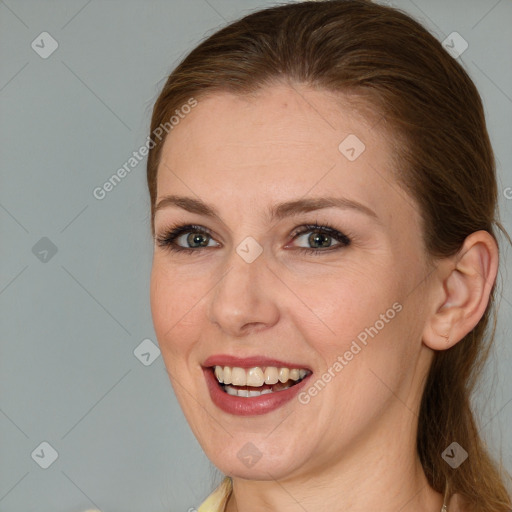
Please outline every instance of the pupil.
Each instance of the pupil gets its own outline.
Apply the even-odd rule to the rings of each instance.
[[[308,238],[310,238],[310,242],[313,246],[316,243],[320,243],[321,248],[322,247],[328,247],[329,245],[329,236],[326,235],[321,233],[315,233],[317,234],[313,234]]]

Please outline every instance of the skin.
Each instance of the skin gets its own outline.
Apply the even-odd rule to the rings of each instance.
[[[481,231],[471,234],[457,256],[428,265],[421,235],[419,210],[414,200],[401,189],[392,174],[392,152],[389,138],[373,122],[357,115],[340,96],[299,85],[278,84],[246,97],[221,92],[204,98],[167,136],[158,172],[157,201],[169,193],[203,200],[218,209],[219,220],[171,206],[157,210],[154,221],[157,238],[174,222],[198,224],[212,231],[209,247],[194,254],[173,253],[155,244],[151,281],[151,307],[156,334],[174,390],[190,426],[208,457],[222,472],[233,477],[233,490],[226,511],[294,511],[298,510],[439,512],[443,497],[429,487],[415,450],[418,411],[425,378],[435,351],[450,348],[475,326],[484,312],[497,271],[497,245],[488,233]],[[307,405],[294,400],[271,413],[243,418],[225,413],[212,404],[200,364],[212,354],[253,355],[303,362],[320,378],[366,327],[370,327],[397,301],[403,308]],[[355,210],[330,208],[299,214],[269,223],[265,215],[267,208],[282,201],[330,195],[358,201],[374,211],[378,220]],[[297,226],[326,222],[353,239],[350,245],[337,250],[318,249],[318,255],[298,253],[300,247],[319,247],[307,242],[310,232],[295,239],[290,235]],[[337,148],[348,134],[355,134],[367,147],[355,161],[349,161]],[[237,254],[236,247],[250,235],[264,250],[250,265]],[[236,455],[246,443],[253,443],[263,456],[249,468]],[[184,235],[178,243],[190,248]],[[332,247],[339,242],[327,238]]]

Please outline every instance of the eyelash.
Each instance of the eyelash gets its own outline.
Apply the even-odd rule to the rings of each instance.
[[[300,247],[296,249],[302,254],[317,255],[321,253],[329,252],[347,247],[351,244],[351,240],[348,236],[326,223],[322,224],[317,223],[313,224],[308,224],[300,226],[293,231],[293,240],[304,234],[314,231],[318,233],[325,234],[333,238],[340,243],[326,249]],[[189,254],[200,252],[207,247],[189,248],[178,246],[174,241],[183,234],[190,233],[199,233],[211,237],[211,233],[207,229],[197,225],[187,224],[177,224],[169,228],[163,234],[156,237],[156,241],[159,246],[165,249],[176,253]]]

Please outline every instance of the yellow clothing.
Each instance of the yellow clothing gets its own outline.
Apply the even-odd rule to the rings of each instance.
[[[221,483],[206,499],[199,507],[197,512],[224,512],[227,501],[231,493],[232,489],[232,482],[230,477],[225,477]]]

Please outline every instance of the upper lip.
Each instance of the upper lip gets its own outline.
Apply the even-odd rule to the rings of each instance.
[[[242,358],[230,355],[219,354],[217,355],[212,355],[205,360],[202,365],[203,367],[224,366],[245,368],[260,367],[283,367],[293,369],[305,369],[311,371],[311,370],[308,366],[301,363],[289,362],[262,356],[254,356]]]

